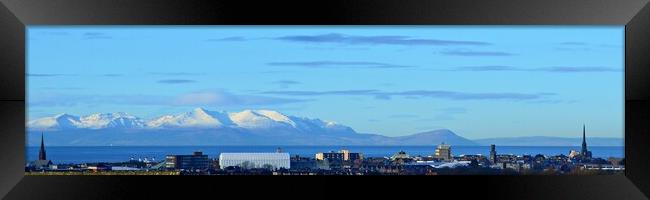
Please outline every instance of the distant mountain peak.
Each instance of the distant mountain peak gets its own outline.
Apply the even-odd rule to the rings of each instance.
[[[96,113],[84,116],[81,117],[83,118],[138,118],[125,112],[115,112],[113,113]]]
[[[59,114],[58,114],[54,116],[55,118],[68,117],[75,117],[71,115],[66,113],[61,113]]]
[[[222,121],[218,115],[223,115],[219,112],[212,112],[207,110],[203,108],[196,108],[188,112],[183,113],[176,115],[164,115],[160,117],[152,119],[146,122],[146,128],[212,128],[216,128],[221,127],[225,125],[229,125],[228,121]]]
[[[196,107],[198,108],[194,108],[192,111],[192,112],[201,113],[207,113],[207,110],[205,108],[201,107]]]
[[[100,129],[109,128],[139,128],[144,126],[144,121],[137,117],[124,112],[117,112],[113,113],[95,113],[90,115],[84,116],[79,118],[79,123],[78,128]]]
[[[260,110],[256,111],[252,110],[245,110],[240,112],[234,112],[229,114],[231,120],[236,124],[241,127],[245,128],[260,129],[278,128],[285,127],[283,128],[291,127],[295,127],[295,123],[287,116],[280,113],[276,111],[264,110]]]
[[[416,142],[425,143],[431,145],[437,145],[443,143],[453,145],[478,145],[473,141],[465,138],[458,135],[452,131],[448,129],[436,129],[438,130],[433,130],[414,134],[405,136],[397,137],[402,139],[402,141],[406,141],[408,143],[418,143]]]

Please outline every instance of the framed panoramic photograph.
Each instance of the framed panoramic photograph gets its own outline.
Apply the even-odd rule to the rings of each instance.
[[[245,26],[101,26],[27,26],[26,102],[27,128],[26,175],[133,174],[254,174],[345,175],[528,174],[615,174],[624,172],[623,113],[624,26]]]
[[[528,2],[500,1],[498,7],[464,2],[323,2],[319,9],[300,3],[264,3],[254,9],[241,2],[160,2],[62,1],[58,2],[6,1],[2,10],[2,93],[3,145],[5,166],[1,194],[10,199],[65,199],[128,198],[142,189],[164,192],[150,183],[165,183],[180,190],[237,188],[255,182],[272,192],[278,180],[294,186],[297,191],[343,184],[362,183],[370,188],[406,187],[415,192],[431,187],[447,190],[459,184],[480,194],[493,193],[500,199],[647,199],[650,153],[647,149],[649,113],[646,48],[650,45],[647,2]],[[525,12],[512,8],[527,3],[552,12]],[[89,185],[99,185],[92,194],[87,194]]]

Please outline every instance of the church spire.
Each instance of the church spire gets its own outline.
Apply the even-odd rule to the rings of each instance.
[[[39,154],[39,160],[47,160],[46,158],[46,154],[45,150],[44,143],[43,133],[42,132],[41,142]]]
[[[581,154],[584,156],[586,156],[587,152],[586,135],[585,126],[583,123],[583,138],[582,145]]]
[[[585,124],[583,124],[583,143],[586,143],[586,138],[585,140],[586,137]]]

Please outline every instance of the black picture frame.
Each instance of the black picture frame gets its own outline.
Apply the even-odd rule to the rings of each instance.
[[[253,195],[265,193],[282,196],[302,193],[339,196],[334,190],[364,196],[383,196],[386,192],[406,197],[413,192],[434,197],[444,192],[461,197],[473,196],[494,199],[646,199],[650,194],[650,119],[650,41],[650,7],[647,0],[542,0],[495,0],[487,1],[453,0],[424,1],[410,0],[347,0],[287,1],[260,1],[140,0],[124,1],[94,0],[0,0],[0,116],[0,195],[8,199],[131,199],[137,196],[164,197],[169,193],[224,196],[238,189],[247,188],[253,190],[237,194]],[[625,175],[599,176],[489,176],[379,177],[375,176],[353,177],[227,177],[97,176],[24,176],[25,150],[25,25],[176,25],[446,25],[625,25],[625,146],[626,166]]]

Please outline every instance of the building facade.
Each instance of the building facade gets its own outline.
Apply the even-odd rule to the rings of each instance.
[[[210,169],[211,163],[207,155],[205,155],[201,152],[195,152],[191,155],[166,155],[165,166],[168,169],[174,169],[195,170],[205,170]]]
[[[330,152],[320,152],[315,155],[315,159],[318,160],[326,160],[324,159],[333,160],[347,161],[362,160],[363,158],[363,154],[359,153],[353,153],[346,149],[344,149],[337,152],[332,151]]]
[[[279,168],[290,169],[290,157],[288,153],[279,153],[221,153],[219,157],[219,165],[222,170],[228,167],[256,168],[265,168],[270,167],[274,169],[281,169]]]
[[[438,159],[445,160],[452,160],[451,150],[451,146],[443,143],[439,145],[438,146],[435,151],[434,157]]]
[[[315,155],[315,159],[318,160],[326,160],[324,159],[333,160],[343,160],[343,154],[341,153],[335,152],[331,151],[333,152],[320,152]]]
[[[494,144],[490,145],[490,158],[489,158],[491,163],[494,164],[498,162],[497,157],[496,148]]]

